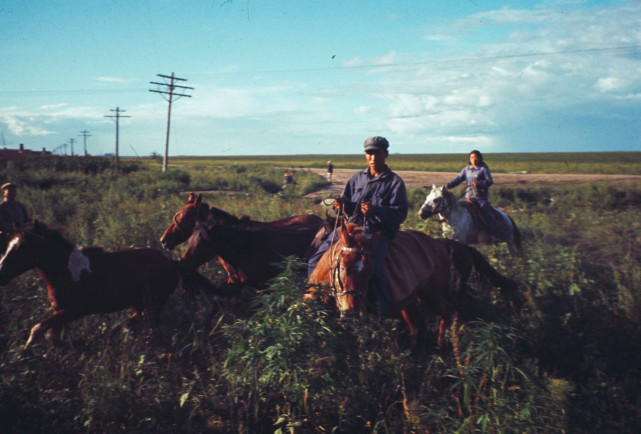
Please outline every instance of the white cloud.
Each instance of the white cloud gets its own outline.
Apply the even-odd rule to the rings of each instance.
[[[135,81],[131,79],[127,79],[119,77],[114,77],[100,76],[102,77],[97,77],[96,80],[100,82],[111,83],[126,83]]]
[[[623,87],[622,81],[615,77],[606,77],[604,78],[599,78],[596,83],[595,86],[599,91],[604,92],[608,92],[617,90]]]

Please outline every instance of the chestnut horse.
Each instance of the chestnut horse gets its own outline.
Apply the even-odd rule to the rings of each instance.
[[[267,281],[277,275],[280,270],[273,264],[292,254],[301,258],[309,254],[312,245],[318,247],[317,234],[321,237],[327,230],[324,220],[315,215],[299,215],[268,222],[255,221],[246,216],[238,217],[202,202],[202,195],[191,193],[186,204],[176,213],[160,240],[166,248],[170,249],[190,238],[190,246],[183,255],[182,263],[185,269],[194,269],[217,256],[227,275],[225,286],[217,291],[220,295],[234,295],[244,284],[258,288],[264,287]]]
[[[183,254],[181,262],[188,269],[198,267],[217,255],[228,274],[226,289],[235,291],[246,285],[256,288],[262,288],[282,270],[277,265],[289,256],[305,257],[318,246],[317,237],[319,230],[316,220],[309,223],[276,227],[265,224],[253,225],[234,225],[206,222],[197,223],[188,241],[188,245]]]
[[[285,228],[290,226],[303,225],[315,226],[318,230],[323,223],[322,219],[315,215],[300,215],[288,217],[268,222],[264,222],[252,220],[247,216],[237,217],[221,209],[214,207],[202,202],[202,195],[191,193],[185,205],[174,215],[170,224],[159,240],[166,249],[171,250],[176,246],[186,241],[190,237],[197,222],[206,221],[212,223],[231,225],[237,225],[245,227]]]
[[[421,345],[424,341],[426,329],[420,305],[440,316],[441,321],[437,343],[440,347],[444,324],[443,318],[448,318],[473,301],[466,283],[474,268],[481,280],[511,292],[516,288],[516,283],[504,277],[489,264],[477,250],[453,240],[432,238],[421,232],[401,230],[392,242],[386,259],[385,267],[391,298],[389,315],[400,314],[408,325],[413,342]],[[373,250],[378,240],[378,234],[365,234],[360,226],[349,223],[340,227],[337,241],[323,256],[309,278],[310,290],[306,298],[322,297],[327,301],[332,297],[341,316],[359,309],[364,303],[369,282],[374,272]]]
[[[180,282],[180,271],[178,263],[165,257],[162,252],[149,248],[141,248],[107,252],[98,247],[81,248],[68,241],[58,232],[37,221],[21,230],[12,237],[0,262],[0,285],[5,286],[15,277],[33,268],[38,270],[45,283],[54,314],[34,326],[26,343],[25,349],[37,338],[46,332],[51,337],[58,340],[62,328],[66,323],[89,314],[114,312],[130,307],[135,311],[131,318],[138,316],[144,311],[149,316],[164,304]]]

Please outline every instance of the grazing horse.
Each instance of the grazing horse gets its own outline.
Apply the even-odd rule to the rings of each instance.
[[[273,221],[267,222],[263,222],[251,220],[248,216],[237,217],[223,210],[213,207],[209,207],[206,203],[202,202],[202,195],[191,193],[185,205],[174,215],[170,224],[166,229],[160,239],[163,246],[171,251],[177,245],[187,241],[197,223],[201,221],[207,221],[213,223],[232,225],[238,225],[244,227],[264,227],[271,228],[288,227],[294,225],[316,225],[318,230],[323,223],[322,219],[315,215],[300,215],[288,217]]]
[[[236,290],[245,285],[257,288],[261,288],[281,271],[278,265],[285,258],[292,255],[302,258],[308,254],[319,231],[318,224],[314,221],[309,223],[275,227],[267,225],[232,225],[219,223],[199,222],[195,227],[180,262],[188,269],[197,267],[217,256],[228,274],[227,289]]]
[[[388,279],[391,298],[389,315],[400,314],[408,325],[413,342],[420,345],[424,342],[426,327],[422,315],[421,306],[440,316],[441,320],[437,345],[440,346],[444,325],[444,318],[449,318],[473,301],[466,282],[474,268],[482,280],[488,281],[493,285],[510,291],[516,288],[516,283],[504,277],[489,264],[477,250],[453,240],[432,238],[421,232],[401,230],[392,242],[385,263],[385,271]],[[327,301],[332,297],[341,316],[359,309],[365,304],[368,283],[374,272],[373,250],[378,240],[378,234],[364,234],[363,229],[349,222],[339,230],[338,241],[326,252],[309,278],[311,287],[306,299],[319,296]]]
[[[447,238],[451,238],[466,244],[472,244],[480,242],[492,242],[497,243],[506,242],[509,250],[513,256],[522,252],[520,231],[514,221],[501,210],[494,209],[494,215],[497,221],[497,226],[501,229],[499,234],[490,234],[474,205],[466,201],[460,201],[445,186],[439,187],[433,185],[431,190],[419,211],[419,215],[422,219],[426,219],[437,214],[442,224],[443,236]]]
[[[131,318],[138,316],[144,311],[149,315],[164,304],[180,282],[180,271],[178,263],[165,257],[162,252],[149,248],[141,248],[107,252],[98,247],[81,248],[68,241],[58,232],[37,221],[33,225],[17,232],[10,240],[4,256],[0,260],[0,285],[5,286],[15,277],[33,268],[38,270],[45,283],[54,314],[34,326],[26,343],[25,349],[38,337],[46,332],[51,337],[58,340],[62,328],[66,323],[89,314],[114,312],[130,307],[135,311]]]

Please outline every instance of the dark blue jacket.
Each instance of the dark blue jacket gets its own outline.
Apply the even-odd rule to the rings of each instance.
[[[450,189],[455,187],[465,180],[467,184],[465,197],[468,199],[478,199],[487,201],[489,196],[488,189],[494,183],[489,169],[484,163],[481,167],[475,167],[469,165],[462,170],[459,175],[446,184],[446,188]],[[471,184],[474,182],[478,183],[476,187]]]
[[[399,231],[401,223],[406,219],[408,211],[408,203],[405,185],[402,179],[387,167],[378,177],[370,177],[369,168],[356,173],[349,179],[341,196],[348,216],[348,221],[365,227],[366,233],[373,233],[379,231],[391,239]],[[369,213],[365,221],[359,205],[363,202],[370,202],[373,208],[373,212]]]

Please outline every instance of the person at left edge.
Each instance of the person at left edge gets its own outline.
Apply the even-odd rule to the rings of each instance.
[[[14,235],[16,231],[24,227],[30,220],[26,207],[16,199],[18,190],[17,185],[11,182],[7,182],[0,187],[3,193],[4,199],[0,204],[0,250],[3,254],[6,249],[9,239]]]

